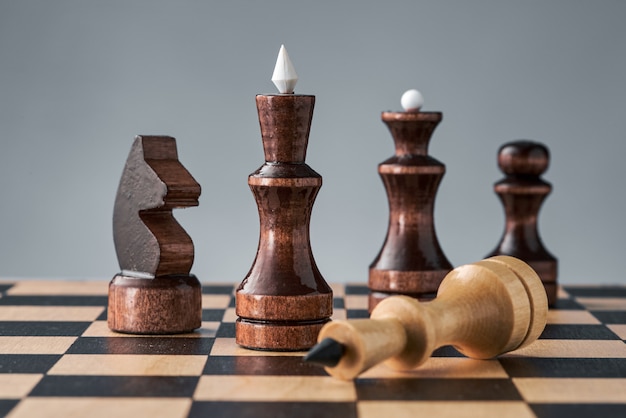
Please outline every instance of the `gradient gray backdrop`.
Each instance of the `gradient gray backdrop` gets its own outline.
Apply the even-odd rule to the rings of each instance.
[[[180,160],[203,187],[200,206],[174,212],[197,246],[193,272],[203,281],[241,281],[254,259],[258,237],[258,214],[246,177],[264,162],[253,96],[276,91],[270,80],[279,47],[284,42],[300,78],[295,92],[318,96],[306,161],[325,178],[314,208],[311,230],[313,251],[320,269],[328,282],[366,282],[368,266],[384,242],[388,212],[385,193],[375,167],[394,153],[391,137],[379,117],[382,110],[400,110],[399,98],[408,87],[422,90],[426,109],[442,111],[445,117],[434,133],[429,153],[448,166],[436,200],[436,228],[443,249],[454,265],[476,261],[494,248],[503,230],[503,211],[491,185],[502,177],[496,166],[496,149],[506,141],[525,137],[547,143],[554,159],[544,178],[555,185],[540,214],[540,230],[546,247],[559,258],[561,283],[624,283],[626,199],[624,193],[626,141],[626,2],[622,1],[221,1],[170,1],[0,0],[0,277],[36,278],[109,279],[118,271],[111,235],[112,208],[119,178],[135,134],[167,134],[177,137]]]

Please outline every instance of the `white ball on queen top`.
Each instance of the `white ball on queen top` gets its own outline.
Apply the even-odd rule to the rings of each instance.
[[[410,89],[403,94],[401,98],[401,104],[404,110],[408,112],[415,112],[420,110],[424,103],[424,99],[422,95],[418,90],[414,89]]]

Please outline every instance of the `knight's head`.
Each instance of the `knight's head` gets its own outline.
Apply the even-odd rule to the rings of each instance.
[[[176,239],[178,248],[188,255],[179,255],[181,260],[193,260],[193,243],[171,215],[172,208],[197,206],[201,187],[178,160],[175,138],[165,136],[137,136],[130,150],[119,185],[113,215],[113,233],[116,250],[122,270],[137,271],[144,273],[153,274],[163,270],[163,260],[167,258],[167,245],[171,239]],[[188,270],[191,266],[190,261],[185,261],[183,266],[175,269]],[[171,237],[173,228],[179,231]]]

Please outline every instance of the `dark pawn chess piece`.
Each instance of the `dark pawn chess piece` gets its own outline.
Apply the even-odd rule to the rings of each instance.
[[[498,154],[498,163],[499,167],[506,177],[494,185],[494,189],[503,204],[506,218],[505,230],[498,246],[488,256],[507,255],[516,257],[526,262],[537,272],[543,283],[548,297],[549,306],[553,306],[557,298],[557,259],[545,249],[538,231],[538,215],[543,202],[552,189],[552,185],[539,177],[548,169],[550,156],[548,148],[541,143],[525,140],[519,140],[504,144],[500,148]]]
[[[433,131],[442,119],[442,112],[421,112],[418,107],[412,108],[404,105],[404,98],[412,92],[422,97],[416,90],[408,90],[403,97],[403,105],[407,111],[403,112],[383,112],[381,118],[388,127],[395,143],[395,155],[378,165],[378,170],[386,190],[389,204],[389,219],[387,235],[381,250],[369,268],[369,312],[384,298],[398,293],[421,299],[428,299],[434,297],[443,278],[453,268],[440,247],[435,231],[433,211],[436,193],[440,182],[445,173],[445,165],[428,155],[428,147]]]
[[[201,285],[195,276],[189,273],[195,256],[192,240],[172,216],[172,209],[197,206],[200,193],[200,186],[178,160],[175,138],[165,136],[137,136],[133,144],[121,178],[114,207],[113,224],[114,241],[121,272],[113,278],[109,286],[108,321],[109,328],[119,332],[139,334],[168,334],[189,332],[201,326]]]

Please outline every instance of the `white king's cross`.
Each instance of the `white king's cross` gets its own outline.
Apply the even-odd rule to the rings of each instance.
[[[296,84],[299,79],[285,47],[281,45],[272,77],[271,79],[281,94],[286,94],[293,93]]]

